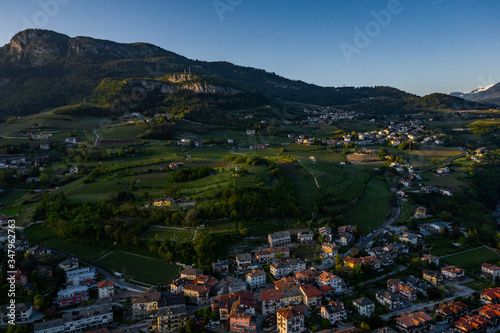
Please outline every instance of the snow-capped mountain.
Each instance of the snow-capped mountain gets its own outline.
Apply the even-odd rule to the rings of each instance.
[[[448,94],[455,97],[462,98],[471,101],[500,105],[500,82],[489,86],[477,88],[469,92],[454,92]]]

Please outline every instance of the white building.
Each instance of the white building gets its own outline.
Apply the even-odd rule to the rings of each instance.
[[[253,271],[246,274],[246,281],[252,290],[253,289],[258,288],[264,286],[266,281],[266,273],[260,270],[253,270]]]
[[[111,280],[105,280],[98,282],[98,286],[99,296],[100,299],[114,296],[114,291],[115,285],[113,281]]]

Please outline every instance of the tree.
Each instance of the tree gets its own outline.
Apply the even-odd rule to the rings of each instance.
[[[189,333],[194,333],[196,328],[196,324],[194,319],[189,319],[186,323],[186,332]]]

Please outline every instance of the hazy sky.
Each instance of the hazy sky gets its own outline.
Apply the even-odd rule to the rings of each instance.
[[[406,0],[312,0],[115,0],[1,0],[0,5],[0,44],[5,45],[16,32],[33,27],[53,30],[72,36],[88,36],[122,42],[148,42],[190,58],[209,61],[222,60],[245,66],[261,68],[285,77],[325,86],[364,86],[387,85],[421,95],[435,92],[468,91],[480,86],[500,82],[500,67],[497,59],[500,54],[500,1]]]

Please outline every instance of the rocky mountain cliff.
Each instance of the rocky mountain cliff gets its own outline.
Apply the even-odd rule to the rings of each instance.
[[[500,83],[499,83],[486,87],[481,87],[469,92],[462,93],[460,92],[454,92],[449,94],[449,95],[465,99],[466,100],[483,103],[490,104],[500,105]]]

